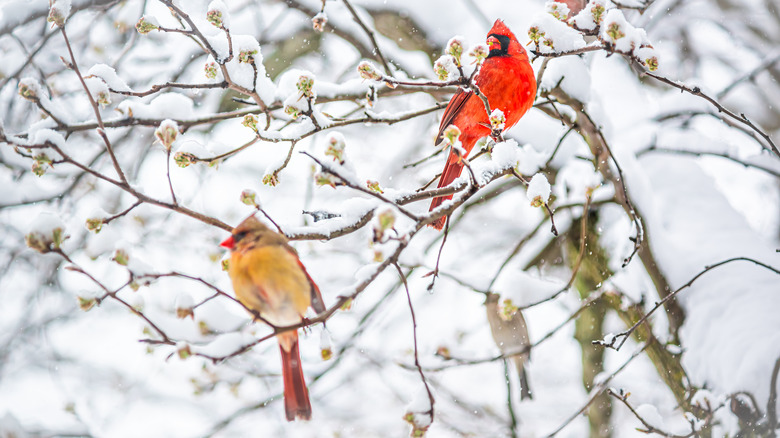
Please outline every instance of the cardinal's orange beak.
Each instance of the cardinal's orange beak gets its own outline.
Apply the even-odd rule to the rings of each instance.
[[[487,43],[489,51],[496,50],[500,50],[501,48],[501,44],[499,40],[495,37],[491,36],[487,39]]]
[[[231,234],[231,236],[227,238],[227,239],[220,243],[220,246],[230,249],[234,249],[235,243],[233,236]]]

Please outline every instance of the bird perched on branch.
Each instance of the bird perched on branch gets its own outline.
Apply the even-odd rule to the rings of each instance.
[[[504,130],[513,127],[532,105],[536,94],[536,80],[526,51],[506,25],[497,19],[487,36],[488,54],[476,76],[475,83],[488,100],[491,110],[500,109],[505,117]],[[445,129],[454,124],[460,131],[460,141],[466,157],[479,139],[492,134],[489,117],[482,99],[473,92],[460,89],[450,100],[442,119],[437,137],[437,143],[441,142]],[[446,186],[460,176],[464,165],[460,154],[452,149],[449,155],[438,185],[439,189]],[[452,199],[452,195],[433,199],[429,210],[435,209],[445,200]],[[442,217],[430,225],[437,229],[442,229],[447,217]]]
[[[532,394],[528,383],[527,374],[524,366],[530,355],[530,342],[526,323],[522,314],[519,310],[515,312],[507,319],[500,314],[498,304],[500,296],[493,293],[489,293],[485,302],[487,317],[491,330],[492,337],[502,353],[508,355],[520,352],[509,359],[515,364],[521,386],[521,400],[532,399]]]
[[[228,271],[237,299],[258,317],[276,328],[302,323],[307,307],[311,307],[318,313],[324,312],[325,308],[320,291],[305,269],[296,252],[289,244],[285,236],[270,229],[252,215],[232,230],[232,235],[220,244],[232,251]],[[311,416],[311,406],[301,364],[297,330],[287,330],[277,334],[281,352],[285,410],[287,420],[292,421],[298,418],[309,420]]]

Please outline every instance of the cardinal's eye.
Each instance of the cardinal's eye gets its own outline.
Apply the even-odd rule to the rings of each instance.
[[[243,232],[239,232],[235,234],[234,234],[233,238],[236,243],[238,242],[245,237],[247,233],[245,231]]]

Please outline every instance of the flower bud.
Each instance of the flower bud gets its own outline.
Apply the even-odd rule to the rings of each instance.
[[[449,360],[452,358],[451,353],[448,347],[444,346],[439,346],[437,349],[435,354],[445,360]]]
[[[384,193],[378,181],[368,180],[367,179],[366,184],[367,188],[372,191],[380,194]]]
[[[320,345],[320,349],[322,360],[326,361],[332,358],[333,354],[333,346],[330,334],[327,329],[323,329],[321,333]]]
[[[263,184],[268,185],[273,187],[277,185],[278,185],[279,182],[278,175],[276,171],[274,171],[263,176],[262,181]]]
[[[246,189],[241,192],[240,198],[241,202],[247,205],[253,206],[257,206],[256,198],[256,194],[253,190]]]
[[[258,51],[256,50],[241,50],[238,57],[240,63],[254,63],[254,56],[257,55]]]
[[[318,172],[314,175],[315,185],[322,186],[326,185],[330,186],[334,188],[336,187],[336,179],[331,173],[325,172]]]
[[[182,319],[189,317],[194,319],[194,302],[192,297],[188,294],[182,292],[177,295],[175,303],[176,314],[177,318]]]
[[[64,27],[65,22],[70,14],[71,4],[70,0],[55,0],[50,3],[50,7],[48,16],[47,21],[52,23],[58,27]]]
[[[504,113],[499,109],[494,109],[491,113],[489,119],[491,126],[494,131],[503,131],[505,125],[506,119]]]
[[[305,75],[301,75],[297,81],[296,86],[302,97],[305,97],[309,99],[315,97],[315,94],[313,90],[314,80],[313,76]]]
[[[95,297],[86,297],[78,296],[77,298],[79,306],[79,308],[83,311],[88,311],[92,308],[97,304],[97,301]]]
[[[510,321],[515,314],[519,309],[512,301],[511,299],[507,298],[502,300],[499,306],[499,317],[505,321]]]
[[[461,67],[461,59],[464,49],[462,37],[456,36],[449,40],[447,46],[446,53],[452,56],[454,62],[457,67]]]
[[[187,343],[182,342],[178,343],[177,343],[176,347],[179,358],[183,360],[189,358],[192,354],[190,347]]]
[[[394,227],[396,220],[395,211],[389,207],[383,207],[376,212],[373,221],[372,219],[373,237],[373,242],[382,242],[386,232]]]
[[[95,232],[96,234],[100,232],[104,223],[103,219],[101,218],[88,218],[85,225],[87,229],[87,230]]]
[[[488,51],[486,46],[481,44],[473,47],[468,55],[475,59],[472,63],[479,65],[481,65],[488,55]]]
[[[605,9],[604,5],[599,4],[595,4],[590,8],[590,12],[593,19],[594,23],[598,26],[603,22]]]
[[[185,168],[197,161],[197,157],[191,153],[185,152],[177,152],[174,156],[174,162],[181,168]]]
[[[41,253],[47,253],[54,250],[58,250],[63,242],[68,238],[64,231],[64,225],[58,217],[50,213],[41,213],[32,223],[28,232],[25,236],[25,244],[32,249]]]
[[[565,22],[568,18],[570,11],[569,7],[565,3],[555,1],[549,2],[546,5],[547,12],[557,19]]]
[[[111,260],[122,266],[127,266],[129,262],[129,255],[126,250],[122,249],[116,249],[114,255]]]
[[[18,92],[20,96],[28,100],[33,101],[37,101],[40,97],[40,92],[41,92],[39,84],[32,78],[27,77],[19,81],[18,88]]]
[[[206,17],[208,22],[214,26],[218,28],[223,28],[223,16],[222,11],[215,9],[207,11]]]
[[[454,61],[452,56],[448,55],[444,55],[438,59],[434,64],[433,70],[435,74],[439,80],[444,81],[448,80],[453,74],[450,68],[454,67]]]
[[[443,132],[443,138],[448,141],[450,145],[454,145],[459,139],[461,132],[459,128],[455,125],[449,125]]]
[[[159,25],[156,19],[153,17],[142,16],[136,24],[136,29],[140,34],[145,35],[154,30],[159,30]]]
[[[174,121],[170,119],[167,119],[162,121],[158,128],[154,132],[156,138],[162,143],[166,150],[170,150],[172,145],[175,141],[179,133],[178,124]]]
[[[658,61],[657,57],[654,56],[650,58],[646,58],[643,62],[649,71],[656,71],[658,68]]]
[[[327,15],[323,12],[319,12],[319,13],[315,15],[312,19],[312,23],[314,31],[323,32],[324,28],[328,21]]]
[[[216,79],[218,70],[216,62],[212,61],[208,61],[204,66],[205,75],[207,79]]]
[[[287,106],[284,108],[284,112],[289,115],[294,119],[297,119],[301,114],[301,110],[293,106]]]
[[[531,40],[532,41],[538,45],[539,43],[540,38],[544,37],[545,36],[545,32],[540,30],[538,26],[531,26],[528,31],[528,35]]]
[[[607,34],[613,42],[614,42],[624,37],[626,33],[622,32],[620,24],[616,22],[611,22],[606,31]]]
[[[367,61],[361,61],[357,67],[358,73],[360,77],[366,80],[380,80],[383,76],[377,72],[375,66],[371,63]]]
[[[325,155],[333,158],[333,160],[338,162],[343,165],[345,161],[345,148],[346,146],[344,137],[339,133],[333,133],[328,139],[328,143],[326,147]]]
[[[527,196],[533,207],[543,207],[548,201],[551,191],[551,187],[545,176],[541,173],[537,173],[532,178],[528,185],[527,192]]]

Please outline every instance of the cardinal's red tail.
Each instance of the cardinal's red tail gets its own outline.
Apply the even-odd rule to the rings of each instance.
[[[438,188],[446,187],[461,175],[464,166],[463,163],[458,155],[454,153],[450,153],[439,181]],[[436,208],[447,200],[452,199],[452,195],[437,197],[432,200],[429,210],[430,211]],[[443,229],[446,221],[446,216],[444,216],[429,225],[438,230]]]
[[[289,352],[285,350],[280,342],[280,347],[282,359],[282,368],[284,388],[284,398],[286,417],[288,421],[294,421],[296,417],[306,420],[310,420],[312,410],[302,369],[297,336],[290,346]]]

